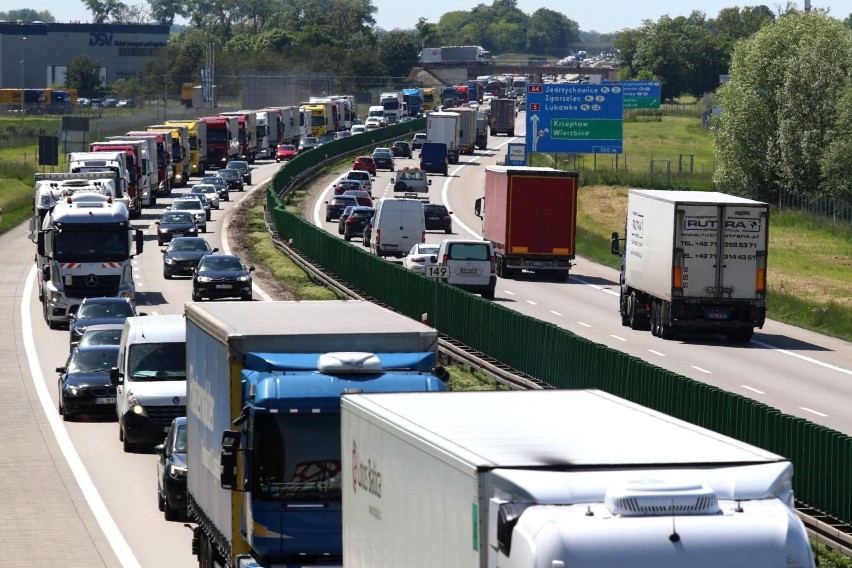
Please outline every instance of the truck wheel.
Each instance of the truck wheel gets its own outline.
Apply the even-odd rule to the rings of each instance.
[[[630,295],[628,299],[628,315],[630,328],[634,330],[640,330],[644,328],[645,324],[642,320],[636,313],[636,308],[637,300],[635,292]]]
[[[621,290],[619,298],[619,308],[621,319],[622,326],[629,327],[629,321],[626,302],[627,303],[623,290]]]
[[[489,288],[484,292],[482,293],[482,297],[485,299],[493,301],[495,297],[495,288]]]

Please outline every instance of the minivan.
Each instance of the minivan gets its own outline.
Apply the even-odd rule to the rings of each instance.
[[[479,294],[485,299],[493,300],[495,295],[496,281],[496,267],[493,246],[490,241],[454,239],[444,239],[440,245],[437,261],[437,266],[445,266],[449,268],[449,276],[442,281],[468,291]]]
[[[174,418],[186,415],[186,334],[185,318],[181,315],[153,315],[151,316],[130,317],[125,320],[119,345],[118,366],[110,370],[110,383],[117,387],[116,408],[119,425],[119,437],[125,452],[132,452],[146,444],[151,447],[162,442]]]
[[[381,257],[392,256],[399,258],[403,258],[415,243],[425,242],[425,224],[422,201],[416,199],[396,198],[388,198],[379,200],[374,217],[370,246],[370,251]]]

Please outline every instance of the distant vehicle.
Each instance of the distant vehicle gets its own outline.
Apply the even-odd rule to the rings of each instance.
[[[362,124],[356,124],[354,125],[353,125],[350,131],[352,135],[364,133],[368,130],[367,129],[366,125]]]
[[[409,116],[403,116],[405,117],[401,117],[398,122],[401,123],[410,122],[408,121],[412,121],[416,118]]]
[[[110,382],[110,370],[117,365],[119,345],[90,345],[73,349],[64,366],[55,368],[58,375],[58,411],[65,421],[69,421],[81,414],[96,414],[114,417],[116,404],[116,391]]]
[[[369,172],[373,176],[375,176],[377,172],[377,168],[376,164],[374,160],[371,156],[357,156],[353,162],[352,169],[355,170],[363,170]]]
[[[448,211],[447,207],[442,204],[431,204],[424,204],[424,209],[425,227],[427,231],[432,230],[444,231],[447,235],[452,233],[452,212]]]
[[[203,205],[199,200],[192,198],[179,198],[174,201],[171,207],[171,212],[184,211],[193,214],[196,225],[200,232],[206,232],[207,224],[206,225],[207,215]]]
[[[193,275],[192,301],[199,301],[203,299],[238,297],[242,300],[248,301],[252,300],[252,279],[251,274],[254,270],[253,266],[246,266],[237,255],[220,255],[204,255],[199,261]]]
[[[411,143],[411,149],[420,149],[426,141],[426,133],[422,132],[418,132],[420,133],[415,133]]]
[[[334,132],[330,133],[327,133],[319,137],[317,141],[317,146],[321,146],[328,143],[333,141],[337,138]]]
[[[365,121],[365,125],[368,130],[376,129],[385,125],[382,120],[376,117],[370,117]]]
[[[118,100],[115,105],[116,108],[131,108],[135,106],[132,100],[126,99],[121,99],[123,100]]]
[[[353,197],[337,196],[326,202],[326,214],[325,218],[326,222],[337,221],[347,206],[357,206],[357,200]]]
[[[298,149],[295,145],[291,144],[281,144],[277,146],[276,155],[276,162],[288,161],[294,158],[298,154]]]
[[[338,219],[338,234],[343,235],[344,231],[344,226],[346,221],[351,213],[358,205],[348,205],[343,211],[340,215]]]
[[[245,185],[252,185],[252,176],[251,169],[248,162],[243,160],[230,160],[226,165],[226,169],[233,169],[239,171]]]
[[[362,180],[349,179],[340,179],[334,186],[334,196],[341,195],[348,191],[363,190],[364,186]]]
[[[71,348],[75,347],[88,327],[93,325],[114,324],[123,324],[127,317],[137,316],[134,305],[128,299],[119,297],[92,297],[84,298],[76,313],[72,315],[69,325],[69,342]]]
[[[341,179],[356,179],[362,181],[363,186],[366,191],[372,191],[372,180],[374,179],[369,172],[362,170],[354,170],[354,169],[347,172]]]
[[[442,281],[468,291],[479,294],[484,298],[490,300],[494,299],[497,278],[494,257],[493,244],[489,241],[454,239],[446,239],[441,243],[438,255],[438,265],[449,267],[449,276]]]
[[[215,186],[218,192],[220,200],[230,201],[228,187],[228,182],[223,177],[217,176],[206,176],[202,178],[200,183],[211,184]]]
[[[344,230],[343,234],[344,240],[349,241],[353,238],[364,238],[364,232],[368,224],[376,211],[371,207],[358,206],[353,208],[344,225]]]
[[[447,145],[443,143],[433,143],[425,142],[421,148],[420,157],[420,169],[430,173],[440,173],[447,177],[448,174],[448,167],[449,159],[447,149]]]
[[[372,207],[373,204],[372,197],[369,193],[363,190],[347,190],[341,195],[344,197],[354,197],[360,207],[361,206]]]
[[[412,150],[411,146],[408,142],[404,141],[395,141],[390,149],[395,157],[412,158]]]
[[[335,139],[339,139],[351,136],[352,134],[350,130],[342,130],[335,133]]]
[[[394,171],[394,156],[390,148],[383,147],[375,148],[372,154],[372,158],[375,163],[376,169],[386,169],[392,172]]]
[[[203,237],[179,237],[173,239],[169,245],[163,252],[163,275],[165,279],[170,279],[175,276],[191,276],[200,259],[204,256],[218,252],[219,248],[212,248]]]
[[[371,252],[381,257],[392,256],[399,258],[403,258],[414,244],[425,241],[425,231],[422,201],[413,199],[384,198],[378,201],[374,218],[374,227],[375,231],[370,246]]]
[[[300,140],[298,148],[298,154],[312,149],[318,146],[318,139],[312,136],[310,137],[305,137]]]
[[[205,213],[205,218],[208,222],[212,217],[212,204],[207,198],[206,194],[202,193],[189,192],[183,195],[180,199],[194,199],[199,201],[204,209]]]
[[[196,236],[199,230],[196,224],[196,219],[194,213],[187,211],[167,211],[155,222],[157,226],[157,238],[159,247],[169,242],[175,237],[190,236]]]
[[[244,191],[244,182],[241,173],[237,170],[225,168],[227,169],[221,169],[217,171],[217,176],[221,177],[227,181],[229,190]]]
[[[174,419],[169,429],[164,442],[154,447],[154,451],[158,456],[157,472],[158,480],[158,507],[164,514],[166,520],[172,521],[186,516],[187,502],[187,460],[186,456],[187,446],[186,417],[179,417]]]
[[[419,169],[411,168],[406,167],[396,172],[393,185],[394,194],[403,194],[407,196],[418,198],[428,198],[429,185],[431,185],[431,180],[428,179],[425,172]]]
[[[414,272],[423,273],[425,270],[425,266],[437,264],[437,256],[439,249],[439,245],[430,243],[417,243],[411,249],[403,260],[403,267]]]
[[[88,326],[79,341],[76,347],[82,347],[100,345],[119,345],[123,324],[102,324]]]
[[[220,199],[218,189],[212,184],[196,184],[190,189],[190,194],[203,194],[209,202],[212,208],[216,209],[220,209]]]

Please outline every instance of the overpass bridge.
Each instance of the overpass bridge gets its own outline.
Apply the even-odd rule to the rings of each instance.
[[[484,75],[502,76],[506,74],[529,75],[531,83],[541,83],[543,75],[566,75],[570,74],[587,75],[601,75],[601,81],[617,80],[617,69],[609,67],[557,66],[531,65],[528,61],[506,62],[501,61],[490,65],[425,65],[423,69],[444,84],[453,85]]]

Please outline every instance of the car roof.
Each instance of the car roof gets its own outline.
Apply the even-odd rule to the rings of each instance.
[[[202,257],[202,260],[215,259],[236,259],[242,261],[242,260],[238,255],[230,254],[213,254]]]
[[[86,326],[86,331],[83,333],[87,333],[90,331],[113,331],[117,330],[119,331],[123,329],[123,324],[97,324],[97,325]]]
[[[119,297],[87,297],[89,298],[84,298],[82,303],[95,304],[100,304],[125,303],[129,303],[127,299]]]

